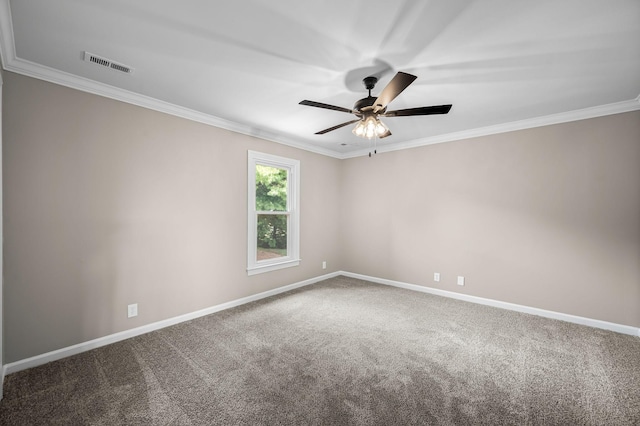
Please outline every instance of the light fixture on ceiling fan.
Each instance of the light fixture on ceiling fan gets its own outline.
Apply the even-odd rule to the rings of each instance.
[[[413,82],[417,77],[408,73],[398,72],[383,90],[377,98],[371,96],[371,91],[379,79],[373,75],[363,79],[364,84],[369,93],[367,97],[357,101],[352,109],[345,108],[328,104],[306,100],[302,100],[299,104],[350,113],[355,115],[359,118],[314,133],[320,135],[338,129],[353,123],[357,123],[352,132],[357,136],[369,139],[387,137],[391,135],[389,128],[378,117],[392,117],[443,114],[448,113],[452,106],[451,104],[435,106],[421,107],[390,111],[386,110],[388,104]]]
[[[358,122],[352,131],[356,136],[363,137],[369,139],[376,137],[380,138],[385,136],[385,134],[390,131],[387,126],[381,121],[377,118],[373,116],[369,116],[358,121]]]

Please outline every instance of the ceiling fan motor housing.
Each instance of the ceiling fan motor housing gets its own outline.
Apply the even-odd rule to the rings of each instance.
[[[369,107],[373,106],[377,98],[376,97],[368,96],[368,97],[358,100],[354,105],[353,110],[361,113],[363,109]]]

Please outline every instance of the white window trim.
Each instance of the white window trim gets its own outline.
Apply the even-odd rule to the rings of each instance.
[[[300,161],[249,150],[248,155],[248,231],[247,270],[248,276],[295,266],[300,264],[299,248],[300,232],[299,196],[300,184]],[[269,260],[257,261],[257,216],[255,195],[256,191],[255,178],[256,164],[281,168],[288,170],[288,192],[287,197],[289,218],[288,222],[287,239],[288,256]]]

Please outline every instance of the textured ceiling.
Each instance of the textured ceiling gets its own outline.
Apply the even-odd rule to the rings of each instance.
[[[372,95],[377,95],[398,70],[418,75],[418,79],[391,103],[389,110],[453,103],[449,115],[384,118],[394,135],[378,141],[378,152],[472,136],[639,109],[640,79],[640,0],[488,1],[363,1],[237,0],[228,2],[147,0],[40,0],[18,1],[0,0],[0,46],[5,69],[245,133],[341,158],[368,153],[370,142],[352,135],[350,126],[319,136],[314,132],[355,118],[346,113],[298,105],[303,98],[351,108],[356,100],[367,95],[361,80],[372,73],[382,77]],[[131,66],[135,71],[129,75],[83,61],[85,51]]]

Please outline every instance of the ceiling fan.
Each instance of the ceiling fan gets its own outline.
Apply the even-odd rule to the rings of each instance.
[[[451,108],[451,104],[446,105],[430,106],[388,111],[386,106],[414,81],[417,77],[408,73],[398,72],[383,90],[377,98],[371,96],[371,91],[379,79],[373,75],[363,79],[364,86],[369,92],[368,96],[357,101],[352,109],[332,105],[303,99],[299,104],[309,106],[339,111],[353,114],[359,118],[319,131],[314,134],[324,134],[351,124],[357,123],[352,132],[357,136],[370,139],[375,137],[384,138],[391,135],[389,128],[378,117],[396,117],[441,114],[447,114]]]

